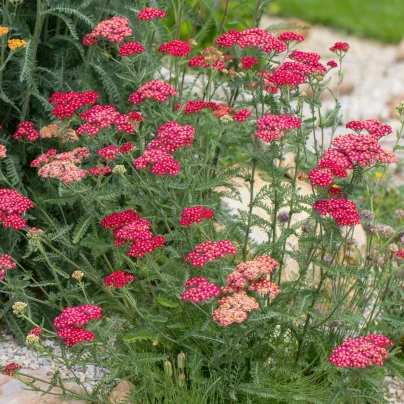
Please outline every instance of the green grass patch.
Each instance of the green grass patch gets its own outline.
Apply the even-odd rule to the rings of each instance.
[[[384,42],[389,42],[398,43],[404,36],[404,0],[346,0],[277,0],[269,6],[270,13],[283,16],[300,18],[312,24],[320,24],[341,29],[349,33],[362,37],[372,38]]]

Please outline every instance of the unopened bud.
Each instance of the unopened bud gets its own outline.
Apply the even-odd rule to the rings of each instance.
[[[177,359],[178,361],[178,367],[180,370],[184,370],[185,368],[185,354],[182,352],[181,351],[178,355]]]
[[[225,124],[229,123],[233,121],[233,118],[232,117],[228,115],[225,115],[221,117],[220,120],[221,122]]]
[[[84,275],[84,273],[80,271],[77,270],[72,273],[72,278],[77,280],[80,281],[83,279]]]
[[[35,345],[39,344],[39,342],[40,338],[37,336],[32,334],[28,334],[26,338],[26,345]]]
[[[398,112],[400,115],[404,115],[404,101],[402,101],[395,107]]]
[[[171,378],[173,374],[173,372],[172,365],[170,361],[166,360],[164,363],[164,371],[167,378]]]
[[[27,306],[27,304],[23,302],[15,302],[12,307],[13,313],[17,315],[21,315],[25,310]]]
[[[186,383],[186,378],[184,374],[182,372],[178,377],[178,385],[180,388],[184,388]]]
[[[123,174],[127,171],[124,165],[115,165],[117,166],[113,167],[112,171],[114,174],[118,174],[122,175]]]

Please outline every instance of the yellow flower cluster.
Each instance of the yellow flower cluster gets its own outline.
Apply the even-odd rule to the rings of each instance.
[[[9,28],[0,26],[0,36],[6,35],[9,31]]]
[[[8,40],[8,47],[13,51],[19,48],[24,48],[27,46],[27,42],[25,40],[19,39],[12,39]]]

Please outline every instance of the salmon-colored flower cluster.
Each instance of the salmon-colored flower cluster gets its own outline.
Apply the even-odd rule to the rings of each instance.
[[[199,223],[204,219],[211,219],[214,215],[213,211],[207,208],[205,208],[201,206],[195,206],[197,207],[185,208],[182,212],[180,221],[180,225],[181,225],[189,227],[190,226],[194,223]]]
[[[327,200],[320,200],[314,203],[312,207],[314,210],[318,211],[320,215],[325,216],[330,216],[335,219],[337,226],[354,226],[360,224],[361,218],[357,210],[355,203],[346,199],[342,198],[331,198]]]
[[[0,159],[6,158],[7,156],[7,150],[6,146],[2,145],[0,145]]]
[[[29,121],[25,121],[18,124],[16,132],[13,134],[13,138],[17,140],[21,140],[24,136],[28,141],[34,141],[38,140],[40,136],[39,132],[35,129],[35,124]]]
[[[38,175],[44,178],[56,178],[67,184],[77,181],[81,181],[86,174],[85,170],[80,168],[76,165],[89,156],[90,154],[87,148],[81,147],[69,152],[65,152],[57,154],[57,150],[51,149],[46,153],[41,155],[36,159],[31,162],[30,167],[38,167],[42,165],[38,172]]]
[[[250,28],[252,29],[247,29],[240,32],[235,30],[231,30],[226,33],[221,35],[215,42],[215,44],[225,47],[230,47],[238,44],[241,48],[250,47],[258,47],[265,52],[270,52],[274,51],[279,53],[286,51],[287,48],[285,44],[263,29],[259,28]]]
[[[148,99],[152,99],[158,102],[163,102],[167,101],[169,96],[175,96],[176,92],[172,86],[166,82],[157,80],[153,80],[146,83],[139,88],[136,92],[132,93],[129,98],[129,102],[136,104],[140,103]]]
[[[155,18],[162,18],[166,17],[166,13],[164,10],[151,8],[150,7],[146,7],[140,11],[138,15],[138,19],[143,20],[151,20]]]
[[[94,105],[97,101],[99,94],[93,91],[75,92],[71,91],[65,93],[57,92],[53,94],[49,99],[49,103],[54,105],[52,112],[52,114],[60,119],[69,118],[73,116],[77,111],[85,105]]]
[[[188,55],[192,51],[192,47],[186,42],[181,40],[174,40],[163,44],[159,46],[158,52],[163,53],[167,53],[173,56],[179,57],[183,57]]]
[[[101,307],[88,304],[76,307],[66,307],[63,311],[54,321],[54,327],[58,328],[57,337],[64,339],[64,344],[70,347],[76,344],[86,341],[91,341],[95,339],[94,333],[86,330],[82,327],[94,319],[100,319],[102,316],[102,311]]]
[[[227,255],[235,255],[237,251],[233,244],[228,240],[222,240],[218,242],[212,241],[204,242],[195,247],[193,251],[187,255],[183,262],[191,261],[192,266],[202,267],[208,262],[212,262]]]
[[[1,254],[0,257],[0,280],[3,280],[7,271],[7,270],[12,269],[16,267],[16,263],[15,263],[10,255],[6,254]]]
[[[235,122],[236,121],[242,122],[247,120],[250,115],[251,117],[251,112],[247,109],[243,109],[235,113],[234,118]]]
[[[172,155],[177,149],[187,146],[192,146],[194,137],[195,129],[191,126],[187,125],[181,126],[178,122],[169,122],[159,127],[157,133],[157,139],[150,143],[141,157],[137,158],[133,163],[136,169],[147,169],[150,163],[151,167],[151,174],[162,175],[175,175],[179,173],[180,163],[176,161]]]
[[[387,349],[387,346],[393,346],[393,343],[386,336],[375,334],[371,334],[364,337],[356,338],[348,338],[339,346],[334,349],[328,361],[339,367],[363,368],[374,365],[383,366],[383,360],[389,357]]]
[[[201,51],[201,56],[196,56],[189,60],[188,65],[190,67],[203,67],[205,68],[210,67],[215,70],[222,72],[226,67],[225,62],[231,62],[232,58],[228,55],[223,53],[216,48],[212,46],[205,49]]]
[[[185,284],[185,292],[182,294],[181,299],[182,301],[187,300],[196,303],[203,301],[207,301],[214,297],[220,296],[220,291],[217,285],[213,283],[208,282],[208,278],[199,276],[201,277],[190,278]]]
[[[257,131],[254,135],[259,138],[266,142],[270,142],[276,139],[280,139],[285,135],[284,131],[288,131],[297,128],[301,126],[301,123],[299,119],[295,117],[287,115],[277,115],[267,114],[257,120]]]
[[[92,167],[89,168],[87,172],[89,174],[87,175],[98,176],[104,176],[112,172],[112,169],[109,167],[103,164],[99,164],[99,165]]]
[[[254,310],[258,310],[259,308],[258,302],[254,298],[247,295],[245,291],[240,291],[242,292],[237,292],[223,298],[218,301],[219,308],[215,309],[212,315],[212,319],[218,323],[223,326],[228,326],[234,323],[241,323],[245,321],[248,317],[248,313]]]
[[[96,153],[100,156],[101,156],[106,160],[114,160],[117,158],[117,154],[119,153],[124,154],[134,149],[135,147],[133,143],[129,142],[124,144],[120,147],[113,145],[107,146],[98,150]]]
[[[145,49],[140,43],[133,41],[122,44],[119,49],[119,55],[124,57],[129,56],[135,53],[138,54],[145,52]]]
[[[0,189],[0,221],[4,227],[16,229],[22,229],[26,227],[26,221],[22,218],[22,214],[28,210],[34,207],[33,202],[28,198],[23,196],[18,192],[14,190],[10,189]]]
[[[104,285],[108,287],[109,288],[123,288],[126,284],[131,283],[135,280],[135,279],[134,275],[128,273],[122,270],[114,272],[108,276],[104,279]]]
[[[329,49],[331,52],[338,53],[347,53],[350,48],[349,44],[345,42],[337,42]]]
[[[122,42],[124,38],[132,35],[132,29],[128,26],[130,22],[128,19],[120,17],[115,16],[108,20],[101,21],[93,30],[91,33],[87,34],[83,40],[83,45],[88,46],[93,45],[97,43],[99,37],[104,38],[111,42]]]
[[[129,241],[131,244],[130,248],[127,253],[128,256],[133,256],[139,258],[143,257],[147,252],[152,253],[157,248],[162,248],[166,240],[163,236],[154,236],[150,229],[150,222],[140,217],[138,213],[130,209],[125,211],[120,213],[113,213],[102,220],[101,224],[103,228],[113,229],[113,235],[115,239],[114,246],[120,246],[125,244]]]
[[[75,130],[71,129],[61,121],[55,121],[48,125],[41,128],[40,131],[40,136],[42,139],[51,138],[57,138],[61,139],[62,143],[75,142],[79,140]]]
[[[19,369],[21,369],[21,366],[16,363],[12,362],[12,363],[7,364],[2,372],[5,375],[10,376],[14,376]]]
[[[278,40],[282,41],[288,44],[292,42],[300,42],[304,41],[304,36],[290,31],[289,31],[281,33],[278,37]]]

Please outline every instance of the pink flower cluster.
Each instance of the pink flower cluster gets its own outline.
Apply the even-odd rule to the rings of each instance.
[[[181,299],[182,301],[187,300],[196,303],[203,301],[207,301],[214,297],[220,296],[220,291],[217,285],[213,283],[208,282],[208,278],[199,276],[194,278],[189,279],[185,284],[185,292],[182,294]]]
[[[77,92],[70,91],[65,93],[57,92],[50,97],[49,102],[54,105],[52,112],[52,114],[60,119],[69,118],[73,116],[76,111],[77,111],[85,105],[94,105],[99,97],[99,94],[93,91]]]
[[[138,54],[145,52],[145,49],[140,43],[133,41],[122,44],[119,49],[119,55],[124,57],[129,56],[135,53]]]
[[[7,156],[7,148],[3,145],[0,144],[0,159],[6,158]]]
[[[350,48],[349,44],[345,42],[337,42],[329,49],[331,52],[338,53],[347,53]]]
[[[33,335],[37,337],[41,337],[39,336],[41,335],[43,331],[40,327],[36,327],[34,328],[30,331],[29,332],[27,335]]]
[[[258,302],[254,298],[247,295],[245,291],[241,291],[232,294],[223,298],[218,301],[219,308],[215,309],[212,315],[212,319],[218,323],[223,326],[228,326],[233,323],[241,323],[245,321],[248,317],[248,313],[254,310],[258,310],[259,308]]]
[[[301,123],[299,119],[295,117],[287,115],[277,115],[267,114],[257,120],[257,131],[254,135],[259,138],[266,142],[270,142],[276,139],[281,139],[284,135],[284,131],[288,131],[297,128],[301,126]]]
[[[2,372],[5,375],[10,376],[14,376],[19,369],[21,369],[21,366],[16,363],[12,362],[12,363],[7,364]]]
[[[251,112],[247,109],[243,109],[235,113],[234,118],[235,122],[236,121],[242,122],[247,120],[250,115],[251,117]]]
[[[223,53],[216,48],[212,46],[205,49],[201,51],[201,56],[196,56],[189,60],[188,65],[190,67],[203,67],[205,68],[210,67],[215,70],[222,72],[225,68],[225,62],[231,62],[232,58],[228,55]]]
[[[274,52],[280,53],[286,51],[287,47],[283,41],[279,40],[263,29],[259,28],[250,28],[252,29],[247,29],[240,32],[235,30],[231,30],[226,33],[221,35],[215,42],[215,44],[225,47],[230,47],[238,44],[241,48],[250,47],[258,47],[265,52]]]
[[[91,33],[87,34],[83,40],[83,45],[87,46],[91,46],[97,43],[99,37],[104,38],[111,42],[122,42],[124,38],[132,35],[132,29],[128,26],[130,22],[128,19],[120,17],[115,16],[108,20],[101,21],[93,30]]]
[[[120,115],[114,106],[110,105],[96,105],[89,109],[85,111],[80,114],[80,119],[88,121],[86,123],[81,125],[76,131],[77,135],[81,135],[85,132],[87,132],[88,136],[94,136],[98,134],[100,130],[104,128],[108,128],[114,124],[116,118]]]
[[[102,316],[102,310],[99,306],[95,306],[88,304],[76,307],[66,307],[63,311],[54,321],[54,327],[58,328],[57,337],[64,339],[64,344],[70,347],[76,344],[86,341],[91,341],[95,339],[94,333],[86,330],[82,327],[94,319],[100,319]]]
[[[126,114],[119,114],[114,120],[114,125],[115,123],[117,131],[122,131],[126,134],[130,134],[134,133],[137,127],[144,118],[142,114],[138,112],[134,111],[133,111]]]
[[[34,141],[38,140],[40,136],[39,132],[35,129],[35,124],[29,121],[25,121],[18,124],[16,132],[13,134],[13,138],[17,140],[21,140],[24,136],[28,141]]]
[[[151,20],[155,18],[162,18],[166,17],[166,13],[164,10],[151,8],[150,7],[146,7],[140,11],[138,15],[138,19],[143,20]]]
[[[157,80],[153,80],[146,83],[139,88],[136,92],[132,93],[129,98],[129,102],[136,104],[140,103],[148,99],[152,99],[158,102],[163,102],[167,101],[169,96],[175,96],[176,92],[172,86],[166,82]]]
[[[157,248],[162,248],[166,240],[163,236],[154,236],[150,230],[150,222],[140,217],[138,213],[130,209],[120,213],[113,213],[102,220],[101,224],[103,228],[113,229],[113,236],[115,240],[114,246],[119,246],[124,245],[128,240],[131,244],[129,251],[128,249],[127,255],[139,258],[143,257],[147,252],[152,253]]]
[[[374,365],[383,366],[383,360],[389,357],[387,349],[387,346],[393,346],[393,343],[386,336],[375,334],[371,334],[364,337],[356,338],[348,338],[339,346],[334,349],[331,356],[327,360],[338,367],[363,368]]]
[[[51,149],[46,153],[41,155],[36,159],[31,162],[30,166],[33,167],[43,166],[38,170],[38,175],[44,178],[56,178],[67,184],[76,181],[81,181],[86,174],[86,171],[76,166],[76,164],[80,163],[83,159],[89,157],[90,153],[86,147],[81,147],[69,152],[65,152],[57,154],[57,149]]]
[[[104,285],[108,287],[109,288],[123,288],[126,284],[131,283],[135,280],[135,279],[134,275],[128,273],[122,270],[114,272],[108,276],[104,279]]]
[[[312,207],[314,211],[315,209],[322,216],[331,216],[336,222],[337,226],[354,226],[360,224],[361,217],[357,211],[357,208],[354,202],[348,200],[343,198],[331,198],[327,200],[320,200],[314,203]]]
[[[7,271],[7,270],[12,269],[16,267],[16,263],[13,261],[11,256],[7,254],[1,254],[0,257],[0,280],[3,280]]]
[[[4,227],[11,228],[16,230],[26,228],[26,221],[22,218],[22,214],[28,210],[34,207],[33,202],[28,198],[23,196],[18,192],[14,190],[10,189],[0,189],[0,221]]]
[[[104,176],[112,172],[112,169],[109,167],[103,164],[99,164],[99,165],[92,167],[89,168],[87,172],[89,174],[87,175],[98,176]]]
[[[304,41],[304,37],[302,35],[292,32],[288,31],[281,33],[278,37],[278,39],[288,44],[295,41],[297,42],[301,42]]]
[[[327,67],[328,65],[331,69],[333,68],[337,68],[338,66],[338,64],[333,60],[331,60],[327,62]]]
[[[98,150],[96,153],[100,156],[101,156],[106,160],[115,160],[117,157],[117,153],[125,154],[134,149],[135,147],[133,143],[131,142],[127,142],[120,147],[113,145],[107,146]]]
[[[181,40],[174,40],[163,44],[159,46],[158,52],[163,53],[167,53],[173,56],[179,57],[183,57],[188,55],[192,51],[192,47],[186,42]]]
[[[173,158],[172,154],[178,149],[187,146],[192,146],[194,137],[195,129],[191,126],[187,125],[181,126],[178,122],[172,121],[160,126],[157,131],[157,139],[150,143],[142,156],[134,160],[133,164],[138,169],[146,169],[150,164],[152,165],[151,172],[153,174],[162,175],[166,174],[171,175],[175,175],[179,173],[180,163]]]
[[[191,261],[192,266],[202,267],[208,262],[212,262],[229,254],[234,255],[236,254],[236,249],[233,245],[230,240],[222,240],[218,242],[213,241],[203,242],[194,248],[192,252],[188,254],[184,261],[185,262]]]
[[[382,124],[381,122],[375,119],[369,119],[364,121],[351,121],[346,124],[346,128],[351,129],[359,134],[364,130],[365,130],[371,135],[375,136],[379,138],[387,135],[393,133],[391,126]]]
[[[187,208],[183,209],[182,214],[181,213],[180,225],[186,226],[188,227],[192,225],[194,223],[199,223],[204,219],[211,219],[214,215],[213,211],[207,208],[205,208],[201,206],[197,206],[195,207]]]
[[[259,64],[258,60],[256,58],[247,56],[240,58],[240,60],[242,69],[250,69],[255,65]]]

